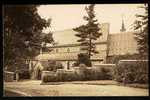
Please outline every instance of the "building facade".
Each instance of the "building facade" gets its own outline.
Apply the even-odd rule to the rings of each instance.
[[[110,33],[109,30],[109,25],[108,23],[104,23],[100,25],[102,36],[95,41],[97,51],[99,51],[99,53],[92,56],[91,59],[93,64],[106,63],[106,61],[107,57],[117,55],[133,54],[138,53],[137,50],[137,44],[135,39],[134,38],[134,32],[125,32],[125,31],[118,33]],[[58,42],[58,45],[48,47],[53,50],[50,52],[43,52],[36,57],[35,59],[38,60],[54,60],[59,61],[65,66],[70,66],[76,61],[78,56],[77,55],[83,51],[80,51],[80,47],[81,47],[77,41],[79,38],[74,35],[78,32],[76,32],[71,29],[67,30],[56,32],[53,33],[55,42]]]

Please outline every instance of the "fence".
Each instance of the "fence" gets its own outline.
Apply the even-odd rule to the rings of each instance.
[[[4,81],[7,82],[13,82],[14,80],[14,72],[4,71]]]

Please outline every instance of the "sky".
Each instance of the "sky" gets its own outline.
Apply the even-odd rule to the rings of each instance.
[[[83,16],[86,15],[85,6],[87,6],[87,4],[74,4],[60,5],[56,4],[58,5],[42,5],[39,7],[38,8],[38,12],[41,17],[45,19],[49,19],[50,18],[52,19],[51,26],[52,27],[43,30],[43,32],[47,33],[50,31],[54,32],[56,31],[60,31],[77,27],[86,23],[87,22],[83,20]],[[110,33],[115,33],[120,32],[120,30],[122,22],[122,17],[123,17],[126,30],[127,31],[132,31],[131,26],[132,24],[135,20],[136,19],[135,14],[145,13],[143,12],[145,11],[139,8],[138,7],[144,4],[97,4],[96,3],[94,11],[95,9],[96,19],[97,19],[99,23],[109,23],[110,25]]]

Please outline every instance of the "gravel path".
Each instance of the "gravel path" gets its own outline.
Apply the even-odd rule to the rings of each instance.
[[[120,86],[114,85],[96,85],[78,84],[68,83],[57,85],[40,85],[41,81],[26,81],[24,82],[8,82],[4,84],[4,89],[10,90],[14,90],[22,92],[26,92],[24,93],[29,94],[32,96],[148,96],[148,89],[135,88],[129,87]]]

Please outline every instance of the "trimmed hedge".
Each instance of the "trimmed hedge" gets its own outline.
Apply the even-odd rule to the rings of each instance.
[[[116,65],[114,64],[98,64],[100,65],[95,65],[95,68],[97,72],[94,74],[98,74],[95,76],[97,79],[98,80],[111,80],[115,77],[113,76],[114,74],[114,69]]]
[[[65,71],[67,70],[57,70],[56,74],[58,82],[59,81],[73,81],[77,79],[77,76],[75,72],[71,70]]]
[[[69,70],[59,69],[58,68],[56,72],[47,71],[43,71],[42,75],[43,79],[42,77],[43,82],[61,81],[81,81],[85,80],[83,81],[90,80],[105,80],[112,79],[112,70],[114,66],[114,64],[111,65],[105,64],[92,67],[87,67],[86,65],[82,64],[80,64],[79,67],[74,67],[74,70]]]
[[[55,72],[49,71],[43,71],[42,74],[42,82],[54,82],[58,81],[57,77]]]
[[[148,83],[148,61],[146,60],[120,60],[118,64],[115,68],[115,74],[114,72],[115,79],[116,81],[126,83]]]

